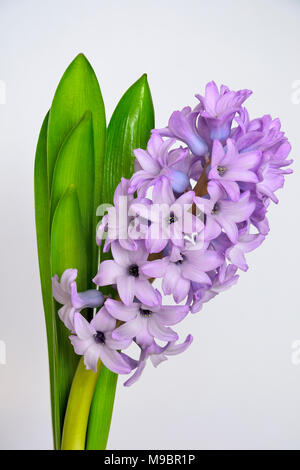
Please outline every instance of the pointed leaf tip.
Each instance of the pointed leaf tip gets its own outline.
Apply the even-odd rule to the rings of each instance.
[[[137,148],[145,148],[150,135],[150,131],[154,128],[154,112],[151,94],[146,74],[143,74],[126,92],[122,97],[113,113],[108,127],[106,155],[104,169],[104,177],[103,202],[112,202],[114,192],[122,177],[129,178],[133,175],[134,157],[133,150]]]

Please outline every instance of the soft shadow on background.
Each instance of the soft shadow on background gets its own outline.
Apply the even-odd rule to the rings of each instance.
[[[100,81],[108,118],[121,95],[142,73],[147,72],[155,106],[157,127],[163,127],[172,111],[196,103],[194,94],[203,92],[205,83],[213,79],[234,89],[249,88],[255,91],[248,104],[252,118],[268,113],[280,118],[292,144],[295,174],[287,178],[286,187],[279,194],[280,204],[270,210],[270,235],[262,246],[248,256],[250,271],[242,274],[238,285],[206,304],[202,312],[185,320],[178,329],[182,337],[192,331],[194,342],[188,351],[155,369],[149,365],[140,381],[133,388],[125,389],[119,381],[109,444],[109,449],[248,449],[299,449],[300,421],[299,397],[300,387],[300,364],[292,364],[292,344],[300,338],[299,277],[299,211],[300,187],[298,174],[300,149],[299,134],[300,102],[293,89],[300,77],[299,55],[300,51],[299,2],[295,0],[226,0],[150,0],[81,1],[77,0],[0,0],[0,81],[6,88],[6,102],[0,105],[0,208],[1,220],[0,243],[0,340],[6,343],[7,365],[0,365],[0,449],[43,449],[52,447],[46,339],[40,290],[35,237],[33,198],[33,167],[35,147],[40,127],[62,73],[77,53],[83,52],[91,62]]]

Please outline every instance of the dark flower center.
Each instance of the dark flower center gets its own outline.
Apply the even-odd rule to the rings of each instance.
[[[173,213],[175,212],[171,212],[170,215],[169,220],[168,218],[169,224],[173,224],[174,223],[178,220],[175,214]]]
[[[211,212],[212,215],[214,215],[218,213],[219,211],[219,205],[216,203],[213,208]]]
[[[128,274],[134,277],[138,277],[139,275],[139,269],[138,265],[134,264],[130,265],[132,266],[129,266],[128,270]]]
[[[141,315],[145,317],[150,317],[153,312],[147,309],[144,309],[140,308],[140,310],[139,310]]]
[[[184,262],[185,256],[181,254],[182,258],[182,259],[177,260],[175,263],[176,265],[180,265]]]
[[[218,166],[217,169],[219,175],[222,176],[226,173],[227,169],[226,167],[222,166]]]
[[[98,330],[94,336],[95,342],[98,344],[104,344],[105,342],[105,336],[103,332],[99,331]]]

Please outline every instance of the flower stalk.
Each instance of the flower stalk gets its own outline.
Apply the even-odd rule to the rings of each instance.
[[[98,362],[98,367],[96,373],[85,368],[84,362],[82,357],[78,365],[73,381],[69,396],[67,408],[64,421],[61,450],[85,450],[86,436],[91,403],[98,377],[102,366],[101,361]]]

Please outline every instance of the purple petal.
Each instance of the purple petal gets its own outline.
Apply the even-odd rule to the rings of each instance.
[[[238,184],[234,181],[230,181],[222,180],[221,183],[223,187],[228,195],[228,196],[232,201],[236,202],[239,200],[240,194],[240,188]],[[254,173],[253,174],[255,177]]]
[[[237,244],[238,236],[238,230],[235,222],[234,222],[230,219],[225,216],[219,215],[218,218],[223,228],[231,242],[235,244],[236,242]]]
[[[116,281],[118,277],[124,275],[126,271],[125,269],[114,261],[112,260],[104,260],[99,266],[98,272],[96,276],[94,277],[93,281],[96,285],[103,286],[114,284],[116,284]]]
[[[175,200],[175,199],[171,186],[170,182],[168,178],[164,176],[163,176],[159,178],[155,184],[152,195],[152,199],[154,204],[166,204],[171,205]]]
[[[160,166],[156,160],[155,161],[153,157],[151,157],[147,151],[141,149],[137,149],[133,152],[143,170],[152,175],[157,175],[160,171]]]
[[[158,298],[155,290],[148,280],[141,280],[137,279],[136,281],[135,279],[135,288],[134,286],[135,291],[135,295],[140,301],[149,306],[154,306],[158,304]]]
[[[168,355],[176,355],[181,353],[185,351],[191,344],[193,340],[193,339],[192,335],[188,335],[186,339],[183,343],[179,344],[172,344],[168,345],[164,353]]]
[[[64,291],[61,286],[58,280],[58,276],[56,274],[52,279],[52,290],[53,296],[57,302],[58,302],[61,304],[65,304],[69,301],[70,297],[69,294]]]
[[[117,340],[130,339],[134,338],[138,333],[141,328],[141,324],[140,317],[138,317],[125,323],[113,331],[112,336],[112,338]]]
[[[129,266],[131,260],[130,259],[130,253],[122,248],[119,243],[115,242],[113,242],[111,246],[111,249],[113,257],[116,263],[121,266],[125,267],[125,268]]]
[[[169,175],[170,180],[172,188],[175,192],[180,193],[184,192],[187,187],[189,184],[189,178],[186,174],[181,171],[171,169]]]
[[[76,311],[75,308],[74,308],[68,304],[66,305],[65,305],[58,310],[58,313],[59,317],[61,320],[70,331],[74,331],[74,316]]]
[[[172,330],[172,329],[163,325],[158,321],[157,321],[155,317],[153,317],[149,319],[148,324],[148,328],[149,332],[152,336],[157,338],[163,341],[176,341],[178,338],[178,334]]]
[[[132,371],[130,367],[127,363],[117,351],[109,349],[109,348],[104,345],[101,345],[99,349],[100,357],[101,360],[106,367],[117,374],[127,374]]]
[[[208,216],[206,220],[206,222],[204,232],[205,240],[212,240],[217,238],[220,234],[222,230],[220,226],[214,218],[213,216]]]
[[[102,349],[102,346],[93,342],[89,348],[88,348],[84,354],[84,363],[87,369],[92,369],[96,374],[97,370],[97,364],[100,357],[100,353]]]
[[[113,330],[115,328],[116,322],[115,318],[112,317],[107,311],[105,307],[102,307],[97,313],[93,319],[92,318],[91,324],[96,331],[104,332]]]
[[[190,263],[188,262],[184,262],[181,269],[182,273],[183,276],[187,279],[195,282],[207,284],[211,285],[211,281],[209,277],[205,272],[201,271],[199,267],[195,264]]]
[[[244,253],[236,246],[234,246],[229,250],[228,251],[228,255],[227,253],[228,258],[231,262],[242,270],[245,271],[247,271],[248,267],[248,265],[247,265]]]
[[[191,150],[193,154],[198,156],[205,155],[208,149],[207,145],[200,135],[196,131],[192,126],[188,118],[184,112],[178,111],[174,111],[169,120],[168,126],[174,136],[175,136],[187,144]]]
[[[149,229],[148,234],[149,232],[149,238],[145,241],[147,251],[150,253],[160,253],[166,246],[168,242],[168,238],[159,238],[159,235],[156,230],[157,229],[157,225],[156,224],[152,224]]]
[[[143,360],[145,361],[140,362],[136,370],[132,376],[124,383],[124,386],[128,387],[134,384],[141,376],[144,369],[146,365],[147,360]]]
[[[151,278],[158,277],[156,278],[162,277],[164,276],[168,267],[168,263],[166,259],[160,259],[153,261],[147,262],[140,267],[141,271],[147,276]]]
[[[61,281],[60,282],[62,287],[64,291],[69,292],[70,290],[71,283],[74,282],[77,277],[77,269],[68,269],[66,270],[65,270],[61,277]]]
[[[122,340],[117,340],[112,337],[112,333],[108,332],[105,335],[105,345],[107,345],[110,349],[117,350],[122,350],[128,348],[132,342],[131,338],[127,338]]]
[[[127,275],[119,276],[117,279],[117,287],[119,295],[124,304],[128,306],[132,303],[134,296],[136,288],[135,285],[137,281],[133,276],[126,274]]]
[[[152,343],[153,341],[153,337],[150,333],[148,329],[148,322],[146,321],[144,321],[144,327],[141,329],[139,331],[136,336],[136,341],[139,346],[143,348],[149,347]]]
[[[176,303],[179,303],[183,301],[187,296],[189,292],[190,288],[190,284],[191,284],[189,280],[181,278],[178,283],[177,283],[173,292],[173,296]]]
[[[93,289],[78,293],[76,283],[72,283],[71,296],[72,304],[76,309],[89,308],[94,308],[98,307],[102,305],[104,300],[103,294],[99,290]]]
[[[256,167],[260,162],[262,157],[262,155],[261,151],[253,151],[251,152],[245,152],[240,154],[238,159],[236,160],[235,167],[241,169],[252,169]]]
[[[224,259],[222,255],[215,251],[211,250],[190,250],[185,252],[185,255],[188,260],[188,262],[198,267],[198,270],[206,272],[210,271],[218,267],[223,263]]]
[[[80,355],[84,355],[88,348],[94,344],[94,340],[93,337],[88,338],[90,339],[85,340],[81,340],[81,339],[77,337],[79,336],[71,335],[69,338],[76,354]]]
[[[127,306],[122,303],[122,302],[111,299],[107,299],[105,303],[105,306],[107,310],[113,317],[122,321],[128,321],[134,319],[138,313],[139,309],[139,304],[135,303],[134,302],[131,306]]]
[[[162,324],[166,325],[170,325],[170,326],[178,323],[184,319],[188,313],[189,309],[189,305],[180,305],[176,306],[161,306],[159,310],[159,311],[156,312],[156,315],[159,319]]]
[[[96,332],[92,325],[90,325],[86,319],[78,312],[75,312],[74,317],[74,329],[78,337],[83,340],[87,340],[88,339],[96,333]]]
[[[224,157],[225,153],[223,146],[219,140],[214,140],[212,151],[212,153],[211,166],[214,167],[220,164],[220,163]]]
[[[168,268],[165,273],[165,274],[162,285],[163,290],[166,295],[173,293],[181,277],[181,271],[179,266],[178,266],[174,263],[169,263]]]
[[[120,354],[125,361],[129,366],[132,369],[130,370],[136,369],[139,363],[138,361],[132,358],[126,354],[122,352]]]

